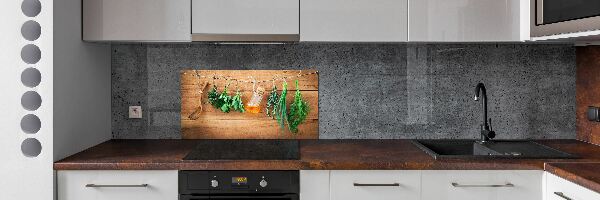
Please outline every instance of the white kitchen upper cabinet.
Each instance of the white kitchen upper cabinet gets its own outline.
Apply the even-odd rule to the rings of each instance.
[[[191,15],[190,0],[83,0],[83,40],[90,41],[154,41],[158,42],[163,41],[190,41],[191,33]]]
[[[531,170],[473,170],[469,171],[457,170],[441,170],[437,171],[422,171],[422,200],[542,200],[543,171]]]
[[[419,42],[475,42],[498,41],[522,41],[530,39],[530,4],[529,0],[409,0],[409,33],[408,40]]]
[[[407,41],[408,28],[407,23],[408,12],[407,8],[408,4],[407,0],[302,0],[300,6],[300,28],[300,41],[307,41],[355,42],[403,42]]]
[[[545,175],[546,186],[544,196],[545,194],[545,200],[600,200],[600,193],[595,192],[559,177],[550,173],[546,172]]]
[[[421,172],[417,170],[332,170],[330,177],[330,200],[416,200],[420,200],[421,190]]]
[[[156,170],[138,170],[134,171],[126,170],[95,170],[91,171],[83,170],[66,170],[57,172],[57,192],[58,200],[129,200],[133,199],[146,200],[178,200],[178,171],[174,170],[154,171]]]
[[[267,40],[279,40],[278,37],[294,37],[298,40],[300,18],[299,15],[300,10],[299,5],[299,0],[192,0],[192,26],[193,40],[202,41],[215,41],[222,40],[229,41],[233,40],[240,41]]]

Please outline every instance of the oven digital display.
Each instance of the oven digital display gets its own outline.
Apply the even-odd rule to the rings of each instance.
[[[237,185],[247,185],[248,181],[247,177],[232,177],[232,184]]]

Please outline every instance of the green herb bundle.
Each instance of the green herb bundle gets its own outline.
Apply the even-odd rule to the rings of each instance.
[[[238,89],[236,92],[236,94],[233,98],[231,104],[232,105],[234,110],[242,113],[245,112],[244,106],[241,98],[241,94]]]
[[[275,86],[273,86],[272,90],[267,100],[266,107],[266,115],[274,118],[276,113],[276,108],[279,100],[279,96],[277,92],[277,87]]]
[[[230,84],[227,84],[222,92],[219,96],[218,98],[217,105],[223,112],[228,113],[230,110],[232,106],[231,103],[232,98],[228,93],[228,85]]]
[[[299,89],[298,83],[297,79],[295,83],[296,85],[296,91],[293,102],[290,106],[290,111],[287,118],[288,126],[289,130],[293,133],[297,133],[298,131],[298,126],[305,121],[309,111],[309,107],[307,102],[302,98],[302,95]]]
[[[217,86],[213,84],[213,85],[212,89],[208,92],[208,102],[213,106],[216,108],[220,108],[220,105],[218,105],[219,97],[219,95],[217,91]]]
[[[284,80],[283,85],[283,89],[277,105],[275,106],[276,108],[275,116],[279,125],[282,128],[280,129],[284,129],[285,125],[285,123],[287,120],[287,111],[286,102],[287,88],[287,84]]]

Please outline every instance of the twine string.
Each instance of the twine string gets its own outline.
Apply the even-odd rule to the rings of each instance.
[[[281,76],[276,74],[273,79],[269,79],[257,81],[254,77],[250,76],[249,79],[243,80],[235,79],[229,76],[220,75],[214,74],[211,76],[207,76],[201,75],[197,72],[199,71],[194,69],[195,75],[193,75],[200,79],[201,78],[213,78],[213,86],[215,80],[224,80],[229,81],[233,80],[237,82],[248,83],[253,83],[254,85],[263,83],[272,82],[274,87],[276,81],[283,81],[287,82],[286,79],[294,78],[312,75],[314,74],[318,74],[320,72],[316,71],[302,74],[302,70],[297,74],[299,75],[287,76]],[[184,72],[185,75],[188,72]]]

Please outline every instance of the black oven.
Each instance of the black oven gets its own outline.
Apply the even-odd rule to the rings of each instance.
[[[532,36],[545,36],[579,32],[596,30],[600,29],[600,0],[532,0]]]
[[[179,171],[179,194],[180,200],[204,200],[208,199],[231,200],[299,200],[299,171]]]
[[[206,195],[180,195],[180,200],[205,200],[209,199],[228,200],[298,200],[298,195],[296,194],[289,194],[285,195],[245,195],[247,196],[231,195],[218,196],[212,195],[214,196]]]

